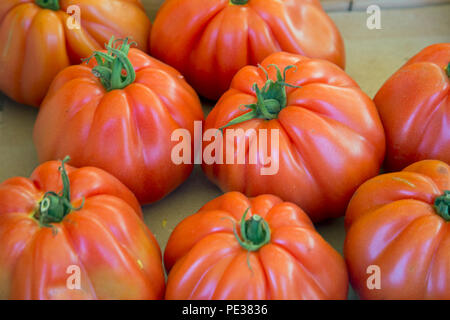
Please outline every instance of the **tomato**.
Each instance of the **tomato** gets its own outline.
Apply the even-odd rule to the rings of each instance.
[[[250,196],[265,194],[274,194],[286,201],[294,202],[307,212],[314,222],[343,215],[347,204],[357,187],[368,179],[378,174],[385,150],[384,132],[374,103],[342,69],[327,61],[308,58],[288,53],[276,53],[263,60],[261,68],[250,66],[244,67],[234,78],[230,88],[222,97],[206,119],[205,131],[216,128],[224,129],[223,141],[235,141],[235,150],[227,149],[234,144],[222,143],[223,164],[218,161],[205,160],[202,165],[206,175],[224,191],[238,191]],[[272,156],[270,165],[274,168],[271,173],[263,173],[269,159],[262,156],[265,143]],[[203,145],[204,155],[217,142],[215,138]],[[238,148],[243,146],[246,162],[240,163]],[[240,129],[246,134],[236,138],[232,136]],[[267,140],[262,138],[265,129]],[[282,76],[281,69],[287,74]],[[251,163],[252,157],[257,159]]]
[[[424,160],[413,164],[402,171],[381,175],[366,182],[356,192],[349,205],[345,219],[346,227],[348,232],[345,242],[345,256],[352,285],[363,299],[450,299],[450,167],[446,163],[436,160]],[[371,266],[378,267],[378,273],[368,274],[367,269]],[[372,285],[376,284],[376,278],[368,279],[371,275],[378,277],[379,287],[368,287],[368,281]]]
[[[152,55],[173,66],[183,74],[200,95],[210,99],[216,100],[227,90],[234,75],[245,65],[256,65],[272,53],[282,51],[300,54],[310,57],[328,60],[344,68],[345,64],[345,56],[343,40],[336,26],[323,10],[318,0],[304,0],[288,1],[266,0],[167,0],[162,6],[157,14],[151,34],[150,46]]]
[[[188,217],[178,224],[169,238],[164,255],[165,268],[169,272],[166,294],[166,299],[250,299],[272,299],[276,300],[289,299],[347,299],[348,281],[344,260],[315,230],[313,224],[305,213],[293,203],[284,202],[278,197],[271,195],[262,195],[251,199],[238,192],[230,192],[209,202],[196,213]]]
[[[15,177],[0,183],[0,299],[160,299],[163,295],[165,282],[160,249],[155,239],[141,219],[142,214],[137,200],[131,192],[114,177],[102,170],[91,167],[75,168],[64,164],[66,158],[61,166],[55,161],[46,162],[35,169],[30,178]]]
[[[140,0],[117,0],[113,1],[91,0],[78,1],[74,0],[0,0],[0,73],[4,76],[0,77],[0,90],[17,102],[34,106],[39,106],[47,91],[53,79],[59,71],[72,64],[79,64],[82,58],[86,58],[95,50],[99,50],[113,35],[119,37],[132,36],[142,50],[146,50],[151,25]],[[73,13],[72,18],[68,15]]]
[[[442,43],[429,46],[412,58],[392,76],[386,82],[377,93],[374,99],[379,111],[386,132],[387,148],[385,166],[387,170],[392,171],[400,170],[408,165],[420,160],[435,159],[450,163],[450,97],[450,43]]]
[[[34,137],[39,159],[42,162],[70,155],[75,166],[93,166],[101,168],[116,176],[135,193],[140,202],[146,204],[160,199],[173,190],[189,176],[193,167],[192,162],[178,165],[171,160],[172,148],[179,142],[171,141],[171,136],[175,129],[187,129],[193,137],[194,120],[203,121],[203,112],[197,95],[176,70],[150,57],[138,49],[130,48],[131,43],[126,40],[120,44],[112,40],[108,46],[108,52],[95,52],[95,58],[86,65],[71,66],[65,69],[56,77],[40,109],[34,129]]]

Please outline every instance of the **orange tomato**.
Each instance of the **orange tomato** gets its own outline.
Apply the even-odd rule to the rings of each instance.
[[[348,233],[345,242],[345,256],[352,285],[362,299],[450,299],[450,167],[446,163],[435,160],[425,160],[413,164],[399,172],[384,174],[366,182],[357,190],[348,207],[345,220]],[[371,275],[378,277],[379,287],[369,287],[368,282],[375,286],[377,278],[370,279],[367,270],[370,265],[378,267],[379,272]]]
[[[117,42],[110,42],[108,52],[95,52],[95,58],[86,65],[71,66],[63,70],[55,79],[40,109],[34,129],[34,140],[40,161],[42,162],[70,155],[75,166],[93,166],[101,168],[114,175],[133,191],[141,203],[149,203],[160,199],[173,190],[189,176],[193,167],[192,162],[178,165],[173,162],[171,156],[172,148],[179,143],[170,139],[175,129],[187,129],[194,137],[194,120],[203,121],[203,112],[197,95],[176,70],[150,57],[138,49],[130,48],[131,44],[125,41],[120,50],[112,47]],[[103,59],[104,65],[98,64]]]
[[[264,195],[249,199],[239,192],[230,192],[209,202],[196,213],[183,220],[175,229],[169,238],[164,255],[165,267],[169,273],[166,294],[166,299],[250,299],[272,299],[276,300],[289,299],[347,299],[348,281],[344,260],[315,230],[308,216],[297,206],[270,195]],[[235,227],[240,223],[240,228]]]
[[[386,132],[387,148],[385,166],[387,170],[392,171],[399,170],[419,160],[434,159],[450,163],[450,43],[442,43],[429,46],[412,58],[385,83],[378,92],[374,99],[378,109]]]
[[[323,10],[318,0],[301,0],[289,1],[267,0],[169,0],[164,2],[156,17],[151,34],[151,51],[152,55],[173,66],[183,74],[200,95],[216,100],[227,90],[234,75],[245,65],[256,65],[272,53],[282,51],[300,54],[314,58],[326,59],[344,68],[345,64],[345,57],[343,41],[339,32],[333,22]]]
[[[73,0],[0,0],[0,72],[2,76],[0,80],[0,90],[17,102],[34,106],[39,106],[55,76],[60,71],[71,64],[79,64],[82,58],[86,58],[95,50],[99,50],[113,36],[122,37],[131,36],[138,44],[142,50],[146,51],[151,24],[139,0],[118,0],[112,1],[90,0],[79,1]],[[79,14],[79,25],[75,16],[70,17],[69,13]]]
[[[230,125],[224,132],[223,141],[235,141],[235,150],[244,145],[245,163],[239,163],[239,151],[230,151],[228,142],[223,144],[224,163],[203,161],[203,168],[207,176],[224,191],[238,191],[250,196],[273,194],[295,203],[305,210],[314,222],[343,215],[349,200],[358,186],[368,179],[378,174],[384,156],[385,140],[382,125],[373,102],[343,70],[328,61],[313,59],[286,53],[275,53],[264,60],[261,68],[250,66],[244,67],[234,78],[230,88],[222,97],[206,119],[205,130],[223,128]],[[278,170],[272,174],[262,174],[262,169],[268,167],[262,155],[264,142],[273,157],[270,165]],[[246,133],[234,139],[229,129],[241,129]],[[217,141],[213,140],[203,144],[204,153]],[[263,140],[260,135],[264,129],[267,133],[267,141]],[[272,137],[276,132],[279,136],[272,147]],[[250,162],[254,153],[256,161]],[[285,77],[279,70],[285,70]]]
[[[65,165],[59,166],[58,162],[52,160],[37,167],[29,179],[20,177],[11,178],[0,184],[0,299],[159,299],[163,296],[165,285],[160,249],[156,241],[141,219],[142,214],[137,200],[131,192],[114,177],[102,170],[91,167],[85,167],[78,169]]]

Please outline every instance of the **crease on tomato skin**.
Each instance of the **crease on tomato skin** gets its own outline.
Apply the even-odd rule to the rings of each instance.
[[[121,248],[130,258],[130,264],[136,264],[138,270],[146,276],[148,283],[152,285],[154,292],[159,292],[158,296],[162,296],[162,288],[158,288],[158,284],[164,280],[155,281],[151,276],[157,274],[163,275],[162,264],[153,264],[149,261],[159,260],[160,262],[162,258],[160,248],[154,236],[151,232],[139,217],[133,217],[134,213],[134,209],[127,203],[112,196],[104,195],[97,195],[89,199],[89,204],[84,206],[90,211],[89,214],[83,212],[77,213],[80,215],[86,215],[91,219],[96,216],[95,220],[111,232],[113,238],[117,240]],[[125,211],[126,206],[130,215],[125,218],[120,214],[121,210]],[[66,223],[70,223],[70,218],[68,218]],[[107,213],[103,212],[106,208]]]
[[[448,96],[449,90],[447,90],[447,97],[444,97],[442,101],[436,105],[435,109],[429,116],[429,118],[423,130],[423,138],[417,147],[419,153],[426,153],[428,149],[430,152],[429,158],[439,158],[439,149],[445,149],[445,145],[450,141],[450,134],[448,137],[447,142],[443,141],[439,146],[436,142],[434,138],[426,139],[431,130],[435,131],[438,126],[441,130],[441,136],[445,136],[445,134],[447,127],[450,122],[450,117],[446,111],[449,110],[450,101]],[[446,154],[444,150],[444,158],[448,155],[448,159],[450,159],[450,147]]]
[[[164,255],[165,266],[167,271],[170,271],[176,262],[191,251],[197,243],[209,236],[220,233],[233,234],[233,225],[238,224],[238,220],[234,220],[233,215],[228,212],[218,209],[219,210],[200,212],[188,217],[177,225],[177,226],[172,233],[165,250]],[[188,239],[193,236],[195,237],[190,242],[183,241],[183,246],[174,247],[180,239]],[[189,226],[194,224],[194,228],[188,228],[188,233],[185,232],[186,226]],[[219,219],[214,219],[217,214],[221,216]],[[212,227],[207,226],[212,223]],[[203,229],[205,224],[207,229]]]
[[[195,243],[193,247],[184,255],[178,259],[168,273],[167,287],[166,294],[166,299],[193,299],[193,295],[197,288],[202,286],[201,281],[190,281],[191,275],[196,274],[200,275],[201,279],[208,275],[209,271],[214,271],[218,262],[227,257],[232,258],[239,250],[239,246],[235,240],[234,235],[230,232],[220,232],[207,235]],[[208,287],[205,290],[209,292],[208,300],[214,295],[215,288]],[[214,273],[216,279],[218,275]]]
[[[13,240],[9,240],[13,245],[13,250],[15,253],[11,260],[11,254],[5,250],[0,250],[0,259],[2,262],[2,266],[0,274],[0,299],[9,299],[12,297],[7,295],[8,291],[11,294],[10,290],[12,283],[13,275],[20,257],[33,239],[39,230],[38,223],[34,220],[22,214],[14,212],[9,213],[2,213],[0,221],[0,237],[1,243],[7,247],[6,239],[9,239],[8,234],[13,234],[21,239],[14,238]],[[9,231],[5,223],[8,215],[14,219],[12,223],[17,227],[18,225],[23,223],[26,224],[29,228],[27,233],[18,234],[14,228],[10,228]],[[9,268],[5,268],[4,264],[6,259],[10,260],[9,263]],[[27,234],[31,234],[31,237],[27,238]],[[3,258],[2,255],[6,255]],[[7,273],[8,269],[10,273]]]
[[[53,10],[39,10],[33,18],[31,25],[27,31],[24,56],[22,62],[23,66],[20,75],[20,92],[26,103],[36,106],[39,106],[46,93],[51,82],[58,73],[64,68],[70,65],[69,59],[65,45],[66,38],[62,24],[60,23],[58,15]],[[39,59],[39,63],[35,62]],[[51,52],[51,55],[46,53]]]
[[[77,258],[78,265],[77,266],[81,269],[81,273],[85,279],[84,279],[87,283],[88,284],[89,294],[93,299],[97,299],[97,296],[95,292],[93,284],[85,267],[83,262],[80,258],[70,237],[66,237],[66,240],[72,251],[76,254]],[[66,217],[67,219],[60,224],[60,229],[61,227],[64,231],[66,235],[70,233],[65,226],[65,224],[70,223],[70,218]]]
[[[301,273],[301,275],[296,277],[293,279],[288,275],[280,272],[278,273],[289,277],[288,281],[282,289],[278,290],[275,289],[280,286],[280,276],[276,277],[278,270],[274,270],[268,271],[268,264],[272,263],[273,261],[265,259],[265,264],[263,264],[263,268],[266,274],[271,274],[271,276],[266,277],[272,281],[267,281],[270,285],[271,298],[275,300],[284,300],[289,299],[285,296],[288,292],[297,291],[293,289],[297,287],[299,293],[302,291],[307,291],[307,288],[313,289],[309,293],[303,292],[301,296],[296,296],[294,293],[294,297],[290,297],[290,300],[309,300],[326,299],[326,295],[323,287],[314,276],[288,249],[277,243],[271,243],[260,250],[263,250],[259,255],[260,259],[269,252],[276,251],[286,256],[294,265],[290,267],[295,269],[295,273]],[[269,269],[274,269],[279,266],[275,264]],[[302,283],[298,283],[294,280],[300,280],[295,278],[301,278],[301,282]],[[277,294],[273,291],[279,291]],[[316,290],[316,294],[312,293]],[[280,290],[282,294],[280,297]],[[317,293],[318,290],[321,293]],[[271,299],[268,296],[267,299]]]
[[[434,252],[433,259],[430,265],[430,271],[427,277],[428,280],[427,291],[424,298],[428,299],[439,300],[448,299],[446,295],[450,286],[450,280],[447,272],[447,280],[445,284],[444,281],[446,280],[439,276],[439,271],[444,269],[445,271],[447,261],[445,259],[441,260],[440,267],[436,267],[436,262],[438,257],[447,253],[450,245],[450,224],[447,223],[445,226],[447,230],[440,242],[437,248],[436,252]],[[440,288],[433,294],[430,293],[436,286]],[[438,273],[435,277],[433,277],[435,273]]]
[[[429,263],[427,275],[426,275],[424,283],[425,291],[423,298],[424,299],[437,299],[436,297],[432,297],[430,293],[430,290],[432,290],[431,286],[432,286],[430,279],[432,275],[436,258],[437,254],[438,256],[439,251],[444,250],[441,246],[444,242],[446,238],[449,238],[450,230],[449,225],[450,227],[450,224],[446,223],[447,224],[443,224],[443,226],[439,236],[440,238],[437,243],[434,250]]]
[[[212,299],[215,291],[210,284],[213,279],[212,278],[220,279],[227,268],[233,259],[233,254],[227,254],[229,255],[222,256],[217,263],[213,264],[207,268],[205,272],[202,274],[194,288],[189,295],[188,299],[197,299],[201,297],[208,300]]]
[[[272,243],[291,256],[298,264],[303,271],[304,274],[308,275],[309,279],[319,288],[325,299],[338,299],[339,293],[339,289],[329,295],[325,294],[328,290],[326,284],[330,283],[322,276],[327,276],[326,272],[330,269],[330,265],[327,265],[326,269],[322,269],[322,274],[317,272],[317,269],[312,265],[307,263],[308,256],[308,252],[313,251],[316,253],[320,250],[321,246],[319,244],[316,246],[307,248],[307,252],[300,252],[295,253],[292,249],[299,249],[298,245],[291,249],[289,245],[289,239],[283,239],[284,232],[290,227],[286,226],[277,229],[273,234]],[[339,272],[339,267],[346,270],[345,263],[341,255],[324,240],[317,232],[314,227],[298,226],[293,229],[306,237],[315,239],[317,243],[319,242],[326,245],[324,250],[323,250],[317,254],[322,257],[333,256],[339,260],[339,263],[334,264],[334,267],[337,267],[336,271]],[[342,281],[342,285],[346,285],[348,291],[348,278],[344,281]],[[339,298],[341,299],[347,299],[347,292]],[[301,242],[300,246],[305,246],[305,244]],[[344,275],[346,276],[346,271],[343,272]],[[332,277],[336,276],[334,273]]]
[[[231,262],[225,270],[216,286],[212,300],[239,300],[243,299],[250,300],[264,300],[267,290],[264,281],[257,281],[265,277],[265,275],[258,258],[258,253],[254,252],[249,252],[241,248],[240,247]],[[245,292],[243,295],[241,290],[245,288]]]
[[[6,30],[7,35],[7,40],[4,42],[6,46],[2,50],[0,57],[2,72],[22,75],[24,66],[22,62],[25,55],[26,38],[29,30],[36,15],[39,11],[37,7],[32,4],[24,4],[15,7],[5,15],[0,24],[0,36],[3,35],[4,28],[9,27],[9,30]],[[8,78],[2,78],[0,81],[2,87],[2,91],[11,90],[10,96],[14,99],[21,99],[21,92],[20,83],[15,82]],[[18,50],[11,50],[11,41],[14,39],[20,39],[20,43],[12,42],[18,46]],[[1,43],[0,48],[3,46]]]
[[[111,298],[116,299],[120,299],[124,292],[121,292],[127,284],[123,281],[130,280],[132,276],[136,287],[128,283],[128,286],[132,287],[137,291],[129,292],[131,296],[138,297],[147,296],[150,294],[155,295],[155,293],[145,292],[149,290],[143,288],[147,284],[152,284],[147,275],[143,272],[136,260],[132,257],[123,245],[119,241],[108,227],[94,215],[95,211],[89,213],[89,208],[85,208],[72,217],[72,223],[66,224],[79,258],[83,263],[99,299]],[[96,246],[93,248],[85,247],[90,239],[85,239],[86,234],[80,233],[81,227],[74,228],[82,222],[86,228],[86,223],[90,224],[90,228],[96,229],[97,236],[104,235],[106,239],[103,244],[96,242],[90,244]],[[97,251],[95,262],[89,261],[89,255],[93,254],[92,251],[97,246]],[[139,279],[133,278],[139,275],[141,278],[145,277],[147,281],[141,285],[137,285]],[[111,276],[115,276],[115,280],[111,282]],[[113,261],[108,261],[108,258],[114,257]],[[106,269],[112,271],[108,276]],[[104,246],[106,241],[109,243],[108,247]],[[128,277],[124,274],[129,272]],[[108,288],[108,293],[104,290]],[[100,268],[104,271],[99,272]],[[86,233],[86,229],[82,232]]]
[[[404,254],[398,258],[393,269],[393,273],[386,275],[386,271],[383,277],[388,277],[390,285],[394,285],[395,289],[395,283],[401,282],[402,279],[393,279],[394,276],[403,275],[408,278],[407,280],[408,284],[405,286],[410,287],[414,284],[414,295],[422,291],[426,293],[427,284],[425,281],[429,269],[434,255],[438,248],[442,235],[445,226],[443,222],[441,221],[431,213],[431,215],[425,215],[417,217],[410,222],[393,240],[389,242],[387,246],[373,262],[374,264],[379,266],[385,270],[387,264],[383,263],[384,260],[393,261],[387,257],[392,254],[393,251],[399,251]],[[414,238],[411,238],[411,229],[424,224],[424,220],[434,219],[438,226],[438,233],[429,238],[425,247],[427,253],[420,254],[421,259],[422,258],[426,257],[426,260],[419,261],[415,260],[416,264],[412,266],[409,264],[405,265],[401,258],[403,257],[408,258],[413,254],[419,255],[419,252],[416,253],[418,247],[413,245],[410,253],[405,252],[400,248],[398,248],[402,242],[405,242],[405,238],[414,241]],[[386,298],[389,298],[392,293],[388,291]],[[403,271],[409,271],[410,275]],[[408,295],[403,298],[409,299]],[[403,264],[404,268],[399,270]],[[394,295],[397,290],[394,289]],[[428,247],[432,247],[431,251]],[[423,278],[423,282],[419,280]],[[403,288],[402,291],[406,289],[407,288]]]

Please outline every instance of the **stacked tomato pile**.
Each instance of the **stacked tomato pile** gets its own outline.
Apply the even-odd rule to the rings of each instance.
[[[152,27],[139,0],[96,1],[8,0],[0,2],[0,90],[15,101],[40,108],[33,136],[40,163],[29,178],[15,177],[0,183],[0,299],[347,299],[349,281],[363,299],[450,299],[450,43],[435,44],[422,50],[386,81],[372,101],[345,72],[344,40],[317,0],[278,1],[272,0],[165,0]],[[204,174],[225,192],[179,223],[171,235],[163,256],[156,240],[142,220],[141,205],[154,203],[169,194],[188,178],[193,168],[194,152],[181,155],[191,161],[179,163],[172,160],[178,143],[172,134],[179,129],[194,136],[196,122],[216,133],[201,150],[225,161],[202,160]],[[313,223],[345,215],[346,236],[344,258],[317,233]],[[81,280],[75,291],[67,282],[69,266],[78,266]],[[198,95],[218,102],[205,120]],[[368,271],[375,267],[382,273],[375,291],[368,283]],[[81,13],[78,26],[67,12],[74,4]],[[259,148],[265,141],[271,164]],[[271,174],[263,173],[275,162],[277,170]]]

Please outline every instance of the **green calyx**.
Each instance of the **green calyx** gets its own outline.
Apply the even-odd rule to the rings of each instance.
[[[249,0],[230,0],[230,4],[235,5],[245,5],[247,4]]]
[[[59,0],[35,0],[35,3],[39,6],[45,9],[55,10],[54,11],[60,10],[60,7]]]
[[[448,77],[450,78],[450,61],[449,63],[446,67],[445,69]]]
[[[281,72],[277,65],[269,65],[269,67],[274,67],[277,71],[277,80],[275,81],[270,79],[267,71],[261,66],[259,66],[265,73],[267,81],[262,89],[259,88],[256,83],[252,86],[257,98],[257,103],[246,105],[243,107],[252,110],[230,121],[224,126],[220,128],[221,131],[230,126],[258,118],[269,120],[276,119],[281,110],[287,106],[287,100],[286,87],[301,88],[298,86],[290,85],[285,82],[286,78],[286,74],[288,70],[296,67],[291,65],[285,68],[283,74]]]
[[[84,203],[84,198],[82,205],[78,208],[74,208],[71,203],[70,196],[70,184],[69,179],[67,173],[65,169],[65,163],[69,161],[70,157],[67,156],[62,162],[62,164],[58,171],[60,171],[63,184],[63,190],[58,194],[52,191],[46,192],[35,214],[34,213],[34,218],[38,220],[42,228],[43,227],[52,227],[51,224],[54,223],[60,223],[71,211],[75,211],[79,210],[83,207]]]
[[[83,60],[88,63],[93,58],[95,58],[97,62],[97,66],[92,69],[92,73],[99,78],[103,86],[108,92],[117,89],[122,89],[133,83],[135,81],[136,75],[132,64],[128,57],[128,53],[131,45],[136,44],[135,42],[128,42],[129,38],[115,40],[113,36],[105,47],[107,49],[107,53],[95,51],[91,57]]]
[[[450,190],[446,190],[443,195],[436,198],[434,204],[435,211],[446,221],[449,222],[450,220]]]
[[[234,225],[234,234],[241,247],[248,251],[257,251],[263,246],[269,243],[271,236],[271,232],[268,224],[261,216],[257,215],[253,215],[250,219],[246,220],[246,218],[249,208],[245,212],[241,220],[240,225],[240,231],[242,239],[238,234]]]

